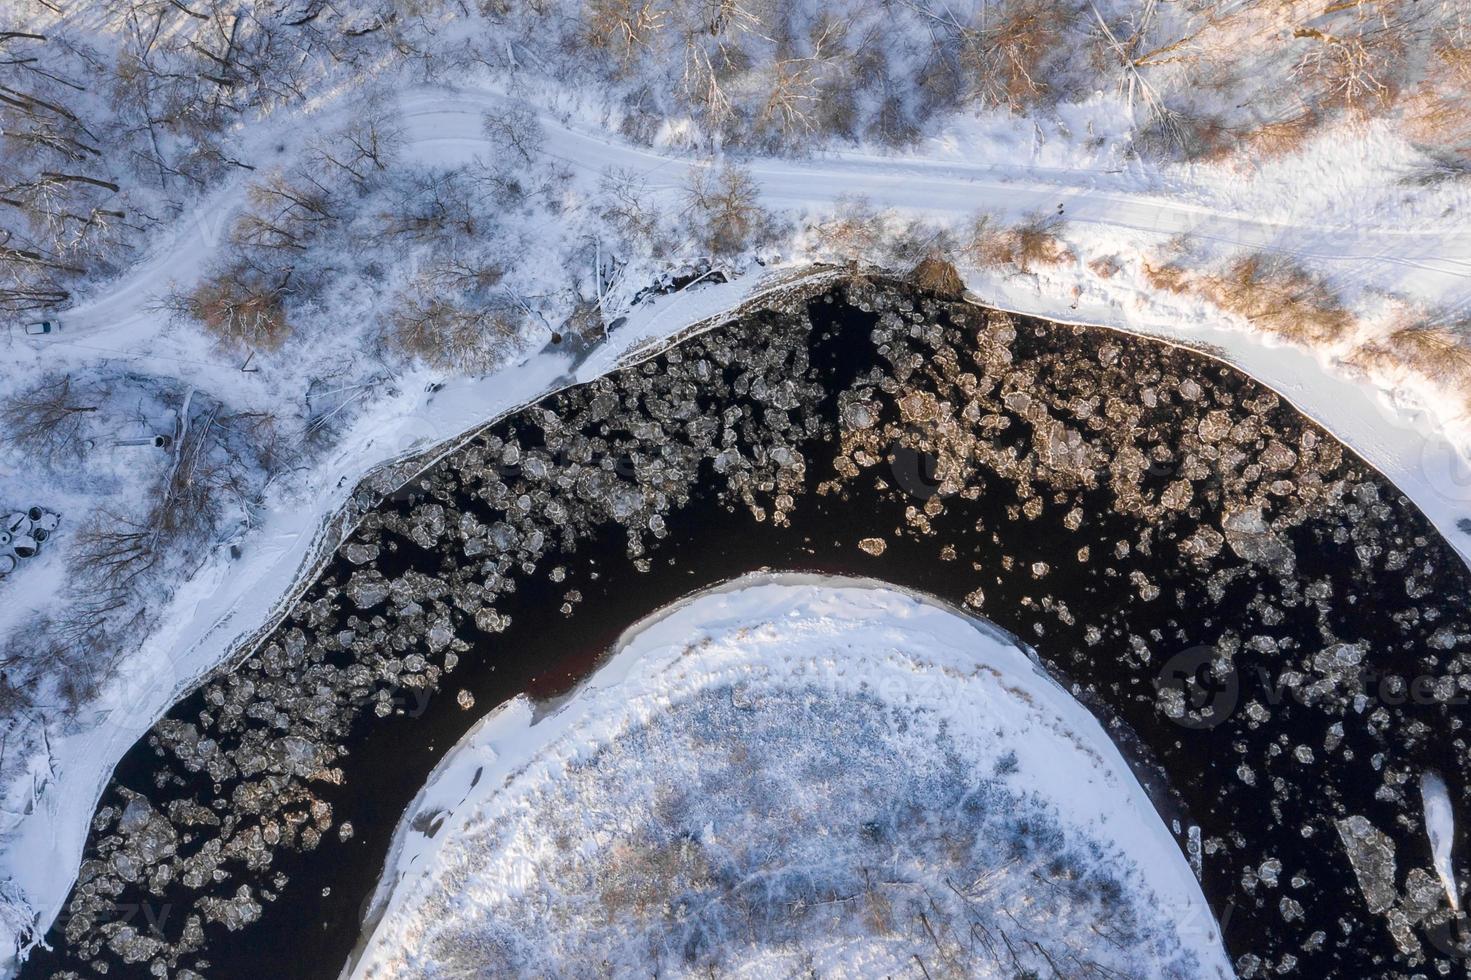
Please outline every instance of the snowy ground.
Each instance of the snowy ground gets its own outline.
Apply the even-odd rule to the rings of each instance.
[[[921,975],[920,962],[981,977],[1090,962],[1135,977],[1231,976],[1213,919],[1178,847],[1100,724],[1003,632],[925,599],[861,580],[782,575],[747,577],[689,600],[628,630],[611,660],[566,701],[543,713],[521,698],[493,710],[446,756],[403,818],[375,905],[379,920],[351,974],[363,978],[458,976],[496,961],[504,972],[579,973],[596,962],[645,970],[653,957],[672,975],[700,974],[718,961],[722,972],[762,977],[811,967],[821,974]]]
[[[1416,379],[1366,377],[1341,365],[1342,350],[1310,351],[1282,344],[1196,300],[1151,290],[1141,265],[1182,234],[1202,243],[1201,261],[1242,248],[1288,253],[1346,288],[1349,299],[1369,303],[1390,294],[1436,309],[1464,310],[1471,301],[1471,233],[1462,219],[1471,190],[1454,182],[1408,192],[1393,181],[1409,158],[1391,134],[1372,129],[1351,153],[1333,145],[1343,134],[1327,133],[1300,155],[1243,174],[1220,167],[1155,169],[1049,130],[1050,137],[1018,119],[999,127],[958,123],[900,156],[845,152],[805,159],[751,161],[764,204],[791,220],[790,246],[730,284],[709,285],[628,310],[629,320],[574,371],[568,355],[546,352],[525,357],[484,379],[454,379],[430,393],[433,371],[408,371],[359,405],[328,452],[269,495],[265,512],[242,539],[242,558],[232,561],[223,548],[203,556],[166,606],[156,629],[94,704],[62,725],[42,714],[50,742],[5,789],[3,871],[21,919],[5,923],[16,934],[51,921],[71,884],[56,868],[75,869],[94,802],[116,759],[185,689],[268,621],[319,556],[325,524],[365,473],[408,448],[443,442],[558,385],[610,370],[627,352],[742,304],[827,252],[809,228],[844,198],[862,197],[902,219],[959,224],[981,209],[1014,219],[1039,211],[1063,214],[1071,261],[1030,272],[965,269],[968,284],[981,299],[1006,308],[1133,331],[1208,349],[1272,387],[1350,444],[1416,502],[1463,555],[1471,555],[1471,541],[1455,524],[1471,514],[1471,481],[1463,400]],[[203,269],[244,198],[244,184],[227,184],[156,243],[147,261],[65,313],[63,332],[47,341],[10,335],[8,354],[18,377],[46,368],[83,372],[122,366],[201,383],[249,408],[292,397],[303,378],[358,340],[358,333],[321,339],[264,374],[242,374],[237,363],[169,322],[154,305],[172,281],[186,285]],[[548,156],[569,166],[575,184],[590,192],[605,169],[616,166],[642,177],[656,201],[677,202],[692,160],[609,137],[592,111],[548,99],[539,104]],[[398,97],[407,154],[451,166],[483,145],[481,113],[508,100],[490,85],[456,90],[417,88]],[[65,573],[57,553],[6,584],[8,617],[43,607]],[[291,125],[319,131],[354,108],[325,98],[297,122],[283,116],[261,132],[262,146],[278,138],[289,155]],[[49,502],[33,473],[20,468],[0,473],[0,488],[18,504]],[[1071,122],[1075,133],[1105,131],[1122,107],[1102,94]],[[1090,260],[1119,256],[1121,271],[1105,278],[1089,270]],[[87,507],[81,496],[66,500],[69,522]],[[373,367],[355,350],[351,381]],[[640,283],[633,275],[620,297],[623,303]]]

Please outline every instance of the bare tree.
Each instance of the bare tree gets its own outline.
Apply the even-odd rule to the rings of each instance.
[[[653,37],[666,23],[666,15],[657,0],[589,0],[586,12],[586,40],[591,47],[609,50],[617,60],[619,69],[626,69],[651,42]]]
[[[956,26],[961,39],[961,62],[965,75],[972,80],[973,95],[987,104],[1020,111],[1052,95],[1049,65],[1064,49],[1064,32],[1078,17],[1079,9],[1071,4],[1049,0],[1002,0],[998,3],[981,4],[976,22]]]
[[[370,105],[365,112],[357,114],[350,125],[326,138],[314,142],[310,151],[319,162],[345,173],[359,191],[366,191],[377,185],[397,158],[402,146],[402,132],[392,121],[386,110],[377,105]]]
[[[251,208],[239,217],[231,234],[235,243],[254,248],[276,250],[287,249],[303,251],[314,238],[336,226],[339,221],[339,205],[332,193],[322,181],[310,175],[298,172],[291,175],[276,173],[250,186],[248,193]]]
[[[108,606],[92,611],[101,614],[115,610],[142,576],[156,565],[160,559],[158,535],[146,521],[128,517],[104,508],[80,526],[73,537],[72,567],[80,582],[85,583],[88,589],[107,598]]]
[[[545,132],[535,113],[523,107],[501,109],[486,113],[481,123],[487,139],[504,152],[516,154],[526,166],[532,164],[540,154],[545,141]]]
[[[438,369],[465,374],[482,374],[499,365],[514,347],[520,335],[521,317],[508,303],[499,307],[470,301],[465,297],[446,294],[432,287],[431,278],[422,279],[399,295],[390,313],[389,343],[402,355],[419,359]]]
[[[647,183],[634,173],[614,168],[603,173],[599,186],[598,214],[617,234],[627,248],[656,253],[662,250],[662,215],[649,196]]]
[[[1325,104],[1365,112],[1388,106],[1399,95],[1408,41],[1404,27],[1388,13],[1362,10],[1358,4],[1339,4],[1328,7],[1331,13],[1308,20],[1294,28],[1293,36],[1306,44],[1293,72],[1294,77],[1317,89],[1319,100]]]
[[[717,166],[695,166],[691,168],[685,194],[685,214],[697,243],[713,255],[726,256],[741,252],[768,234],[772,223],[771,216],[759,206],[757,185],[749,172],[730,162]]]
[[[60,33],[0,29],[0,309],[19,311],[43,308],[66,300],[74,281],[98,269],[111,269],[120,245],[120,224],[127,215],[118,203],[121,186],[112,174],[101,128],[87,118],[90,106],[81,50]]]
[[[380,216],[382,233],[411,242],[442,243],[463,238],[475,238],[490,234],[495,224],[474,192],[473,181],[490,181],[486,168],[476,168],[473,173],[441,170],[415,170],[396,182],[390,204]]]
[[[38,462],[50,465],[63,461],[80,458],[83,449],[86,420],[97,411],[101,393],[92,387],[74,384],[70,375],[51,377],[6,399],[0,406],[0,438]]]
[[[198,323],[225,345],[241,349],[258,349],[272,350],[280,346],[293,331],[285,310],[285,301],[291,290],[293,272],[290,267],[278,270],[270,270],[241,261],[219,267],[205,277],[188,293],[172,295],[166,303],[167,308]]]

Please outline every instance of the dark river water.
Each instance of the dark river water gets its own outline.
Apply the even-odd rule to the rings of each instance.
[[[285,780],[331,806],[331,826],[314,848],[275,847],[263,864],[240,852],[203,886],[166,881],[150,889],[104,869],[82,878],[111,894],[68,939],[64,916],[22,973],[29,978],[109,964],[109,976],[147,975],[150,959],[213,978],[335,978],[354,947],[397,820],[435,764],[485,711],[520,692],[551,699],[589,674],[625,627],[687,594],[761,568],[869,576],[968,606],[1026,641],[1110,728],[1185,849],[1185,828],[1196,824],[1207,844],[1202,884],[1232,954],[1307,977],[1391,975],[1413,960],[1365,901],[1334,822],[1361,814],[1394,842],[1401,894],[1412,891],[1406,872],[1431,866],[1414,780],[1430,767],[1444,774],[1460,813],[1467,781],[1460,696],[1425,695],[1436,680],[1462,677],[1468,622],[1466,570],[1412,505],[1332,439],[1239,374],[1193,354],[1103,332],[1017,320],[1005,356],[951,359],[990,346],[977,322],[893,289],[832,295],[720,330],[603,385],[619,406],[598,408],[592,392],[566,392],[491,428],[521,446],[523,461],[494,468],[511,495],[540,486],[524,458],[551,443],[542,408],[594,437],[641,440],[653,449],[623,449],[614,473],[637,484],[671,435],[744,404],[753,445],[773,404],[795,421],[776,424],[777,442],[799,449],[804,465],[757,486],[763,520],[706,455],[685,492],[664,502],[662,536],[642,530],[632,555],[628,521],[566,519],[528,563],[512,562],[493,607],[510,624],[497,632],[445,599],[464,651],[434,692],[397,685],[386,718],[365,709],[346,714],[330,764],[339,777]],[[347,623],[346,584],[365,566],[393,582],[412,572],[462,585],[484,579],[449,531],[426,548],[401,531],[431,502],[491,526],[510,510],[483,490],[482,465],[454,458],[381,505],[397,526],[358,537],[385,545],[367,564],[336,558],[310,596],[332,611],[304,628],[309,650]],[[120,762],[102,804],[123,810],[131,789],[181,827],[173,859],[258,821],[246,814],[221,831],[178,819],[170,800],[225,814],[239,810],[238,775],[190,771],[168,737],[140,742]],[[206,921],[198,948],[129,962],[106,942],[121,922],[176,946],[202,895],[229,896],[242,884],[280,896],[260,903],[259,918],[235,930]],[[1263,504],[1271,530],[1236,536],[1204,557],[1181,557],[1200,527],[1220,529],[1252,499]],[[1458,962],[1450,927],[1406,898],[1423,969]],[[687,400],[691,363],[707,354],[728,386],[695,386],[698,409],[672,421],[655,400],[663,385]],[[1044,441],[1049,419],[1040,404],[1097,448],[1089,480],[1058,461],[1071,443]],[[1316,655],[1338,642],[1363,652],[1355,678],[1310,690]],[[114,819],[99,819],[87,855],[108,868],[137,846]],[[169,712],[181,724],[220,716],[220,699],[201,689]],[[808,395],[766,395],[742,373],[806,378]],[[965,491],[943,482],[957,440],[985,428],[984,444],[966,443]],[[1202,443],[1210,409],[1260,426]],[[1217,704],[1219,715],[1173,718],[1163,688],[1181,693],[1187,707]],[[844,479],[839,461],[878,444],[885,458]],[[1191,506],[1156,510],[1182,479],[1195,490]],[[854,402],[872,406],[891,428],[852,424]],[[424,635],[423,621],[382,612],[386,628]],[[937,393],[938,411],[903,401],[917,390]],[[888,309],[920,314],[875,333]],[[345,666],[355,655],[339,646],[321,657]],[[227,748],[247,742],[234,728],[217,738]],[[1293,447],[1295,463],[1282,466],[1273,444]],[[881,556],[859,549],[866,538],[884,539]],[[1123,464],[1131,445],[1141,449],[1143,465]],[[652,418],[662,429],[639,435],[638,421]]]

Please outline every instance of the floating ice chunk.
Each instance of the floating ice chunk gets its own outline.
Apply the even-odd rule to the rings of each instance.
[[[1438,773],[1427,771],[1421,777],[1420,784],[1427,833],[1431,844],[1435,868],[1445,888],[1448,899],[1453,910],[1459,911],[1459,897],[1451,853],[1454,837],[1454,815],[1446,783]]]

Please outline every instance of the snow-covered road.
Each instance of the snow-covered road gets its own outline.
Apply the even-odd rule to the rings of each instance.
[[[118,757],[192,684],[271,618],[300,575],[312,569],[324,521],[342,506],[351,487],[377,464],[411,446],[446,440],[567,381],[568,359],[543,353],[488,379],[454,381],[436,394],[423,392],[423,378],[404,379],[401,396],[384,400],[354,424],[333,454],[311,508],[296,505],[269,513],[239,562],[210,561],[170,604],[163,629],[144,644],[135,663],[106,694],[96,722],[51,745],[50,782],[29,812],[8,816],[10,840],[0,873],[27,898],[43,931],[59,912],[73,878],[94,804]],[[1074,232],[1123,252],[1152,248],[1178,235],[1294,254],[1334,277],[1459,308],[1471,302],[1471,225],[1441,222],[1415,228],[1321,213],[1284,195],[1259,214],[1247,213],[1209,190],[1127,170],[1110,171],[966,161],[966,146],[937,141],[904,158],[846,153],[801,160],[756,160],[750,168],[769,207],[818,214],[842,196],[859,196],[915,216],[961,222],[980,209],[1008,217],[1060,210]],[[1463,556],[1471,555],[1471,539],[1457,530],[1456,522],[1471,515],[1471,467],[1427,412],[1393,406],[1371,385],[1350,378],[1308,351],[1271,343],[1264,335],[1226,323],[1203,308],[1182,316],[1179,306],[1158,305],[1124,285],[1073,290],[1065,283],[974,270],[966,279],[983,300],[1008,309],[1135,332],[1208,350],[1269,385],[1351,445],[1419,505]],[[188,283],[216,256],[245,192],[243,179],[221,189],[187,215],[133,270],[63,314],[64,331],[50,343],[97,351],[151,352],[167,322],[155,305],[171,282]],[[695,159],[651,150],[597,132],[593,123],[543,111],[547,153],[564,162],[590,186],[610,166],[641,176],[655,193],[674,199]],[[481,114],[507,101],[498,92],[416,89],[399,96],[407,153],[448,163],[482,152]],[[642,306],[619,333],[577,370],[576,381],[613,369],[630,350],[740,305],[772,285],[772,272]],[[288,158],[302,140],[354,112],[353,104],[328,104],[312,110],[289,130],[284,119],[263,129],[253,159]]]
[[[1192,186],[1175,181],[1162,193],[1163,179],[1134,171],[1052,167],[957,159],[964,151],[938,140],[902,156],[833,151],[811,159],[756,159],[749,163],[766,205],[782,212],[821,213],[842,197],[859,197],[918,216],[959,222],[982,210],[1006,218],[1059,213],[1070,223],[1165,240],[1180,235],[1246,249],[1280,252],[1306,259],[1322,272],[1460,307],[1471,301],[1471,223],[1406,228],[1392,219],[1382,224],[1302,206],[1292,197],[1277,198],[1270,213],[1250,213],[1216,198],[1208,184]],[[178,222],[136,269],[67,313],[67,332],[124,332],[159,320],[153,306],[169,282],[190,282],[217,252],[244,197],[245,178],[221,188]],[[405,154],[444,163],[466,162],[487,149],[481,121],[487,111],[523,103],[495,91],[418,88],[399,96],[399,117]],[[678,195],[696,158],[645,148],[547,111],[538,112],[546,134],[544,154],[593,179],[614,167],[646,180],[651,192]],[[316,133],[347,119],[357,106],[334,104],[303,117],[303,126]],[[274,128],[257,140],[260,158],[290,158],[293,149]]]

